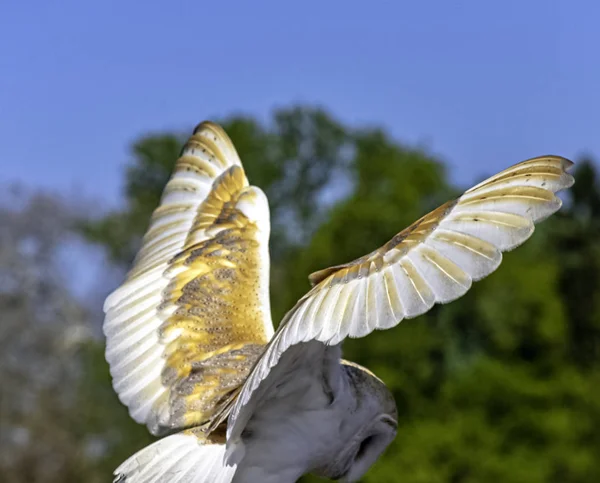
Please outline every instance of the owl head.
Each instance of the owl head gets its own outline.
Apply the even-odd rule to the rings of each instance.
[[[348,418],[344,418],[342,432],[348,434],[347,443],[329,465],[316,471],[319,475],[349,483],[357,481],[363,476],[395,438],[397,430],[398,416],[396,404],[392,394],[383,382],[369,370],[357,364],[343,360],[342,365],[348,376],[349,390],[354,392],[356,405],[348,414]]]

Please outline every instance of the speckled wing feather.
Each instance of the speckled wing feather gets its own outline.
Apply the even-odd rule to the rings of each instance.
[[[220,127],[211,123],[201,123],[185,146],[162,196],[160,206],[155,210],[141,248],[123,285],[106,299],[104,330],[107,340],[106,358],[109,363],[115,390],[136,421],[147,424],[152,433],[208,423],[241,384],[273,333],[268,294],[269,268],[268,241],[270,228],[268,204],[265,195],[257,188],[249,186],[238,156],[230,140]]]
[[[228,434],[234,438],[241,433],[236,421],[244,405],[248,403],[253,393],[285,351],[292,345],[316,339],[329,346],[339,344],[345,337],[362,337],[377,329],[391,328],[404,319],[415,317],[426,312],[436,303],[447,303],[461,296],[470,288],[472,283],[488,275],[498,267],[502,258],[501,252],[513,249],[530,237],[535,224],[560,209],[561,201],[554,193],[572,185],[573,179],[566,171],[572,164],[569,160],[555,156],[544,156],[520,163],[486,180],[425,216],[395,236],[382,247],[365,256],[346,264],[329,268],[312,274],[310,279],[314,286],[285,317],[264,355],[250,374],[230,414]]]

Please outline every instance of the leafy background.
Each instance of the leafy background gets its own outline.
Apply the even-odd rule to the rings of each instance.
[[[500,268],[459,300],[416,319],[402,322],[396,329],[345,343],[345,356],[371,368],[389,385],[397,401],[401,421],[397,439],[362,481],[367,482],[445,483],[505,482],[510,483],[588,483],[600,481],[600,315],[600,189],[597,168],[591,158],[576,159],[576,184],[566,195],[563,210],[539,226],[531,240],[506,256]],[[129,265],[187,132],[146,135],[133,142],[124,174],[125,203],[118,210],[92,217],[93,209],[66,197],[14,188],[6,192],[0,204],[0,471],[2,482],[105,482],[119,463],[151,440],[144,427],[134,424],[112,390],[99,330],[101,293],[96,300],[82,300],[69,291],[72,275],[64,271],[64,253],[92,246],[105,253],[113,288]],[[333,117],[323,108],[299,104],[275,110],[267,120],[235,115],[220,120],[236,144],[251,182],[268,193],[272,216],[272,310],[276,322],[308,288],[308,273],[368,253],[433,207],[468,188],[451,184],[444,161],[426,150],[403,145],[381,128],[354,126]],[[482,167],[476,176],[492,175]]]

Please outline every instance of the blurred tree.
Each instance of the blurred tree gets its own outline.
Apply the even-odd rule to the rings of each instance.
[[[78,387],[81,376],[80,345],[90,338],[89,315],[66,289],[65,273],[61,268],[60,249],[69,237],[74,217],[70,209],[54,197],[41,194],[33,195],[12,193],[10,206],[0,206],[0,365],[0,473],[4,483],[79,482],[89,472],[95,449],[101,449],[93,435],[83,429],[77,431],[79,394]]]
[[[474,483],[484,481],[523,482],[600,482],[600,439],[594,430],[600,423],[600,323],[598,319],[600,192],[593,163],[580,163],[573,198],[562,212],[540,226],[528,244],[507,255],[499,271],[476,285],[465,297],[397,328],[345,343],[345,356],[372,368],[393,390],[401,413],[398,439],[363,481],[381,481]],[[295,108],[277,112],[268,127],[250,118],[230,118],[223,123],[238,149],[252,183],[261,187],[269,197],[273,219],[272,252],[272,300],[275,323],[308,288],[307,275],[316,269],[350,260],[372,250],[433,207],[458,193],[446,180],[443,164],[423,152],[402,146],[379,130],[350,130],[319,109]],[[84,225],[88,238],[104,245],[117,263],[129,264],[175,161],[182,137],[153,135],[135,144],[133,161],[126,177],[127,203],[123,211]],[[93,426],[125,435],[106,461],[105,472],[145,444],[147,439],[117,403],[109,384],[101,349],[87,359],[96,401],[103,400],[102,411],[93,412]]]
[[[571,343],[569,347],[571,357],[581,368],[597,366],[600,356],[600,309],[598,296],[600,289],[600,195],[598,173],[591,159],[583,159],[577,170],[577,183],[572,190],[572,202],[556,237],[556,251],[561,260],[560,286],[566,311],[570,322],[567,335]]]

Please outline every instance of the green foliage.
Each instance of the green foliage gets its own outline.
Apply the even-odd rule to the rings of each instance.
[[[600,481],[600,437],[595,429],[600,427],[600,312],[595,301],[600,300],[600,193],[594,164],[582,161],[575,174],[577,183],[563,212],[540,226],[531,240],[506,257],[497,272],[475,286],[465,297],[447,306],[434,308],[429,314],[402,323],[398,328],[345,343],[345,356],[371,368],[391,387],[397,400],[400,417],[399,437],[363,481],[416,483],[473,483],[482,481],[579,483]],[[230,118],[222,122],[237,147],[252,183],[261,187],[269,197],[273,219],[272,254],[272,300],[275,323],[307,289],[309,272],[358,257],[380,246],[401,229],[459,191],[448,184],[443,164],[426,153],[402,146],[380,130],[351,130],[319,109],[295,108],[276,112],[269,126],[250,118]],[[89,239],[105,246],[115,262],[128,265],[175,161],[182,137],[174,136],[149,136],[136,144],[126,178],[127,204],[123,211],[84,225]],[[90,375],[82,394],[92,408],[87,424],[95,431],[113,432],[121,436],[102,463],[107,475],[120,460],[148,443],[148,436],[130,420],[112,393],[101,351],[90,349],[88,364]],[[311,476],[302,481],[318,481]]]

